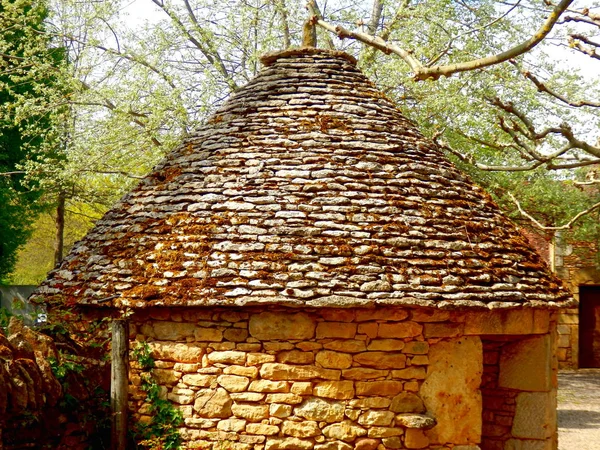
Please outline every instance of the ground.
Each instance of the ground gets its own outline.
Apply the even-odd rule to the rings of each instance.
[[[581,369],[577,371],[564,371],[559,374],[558,409],[559,435],[559,450],[600,450],[600,369]]]

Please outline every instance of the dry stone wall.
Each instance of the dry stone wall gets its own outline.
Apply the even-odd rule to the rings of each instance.
[[[269,309],[153,309],[136,312],[131,321],[132,340],[148,342],[157,363],[152,374],[162,386],[164,395],[184,414],[184,425],[179,429],[187,448],[249,450],[312,449],[320,450],[431,449],[477,450],[481,439],[483,419],[489,412],[482,409],[481,387],[485,354],[480,334],[548,335],[553,323],[549,312],[536,310],[477,312],[465,313],[432,309],[387,308],[377,309],[318,309],[298,311],[273,307]],[[151,421],[141,384],[140,369],[134,365],[131,374],[130,399],[135,421]]]

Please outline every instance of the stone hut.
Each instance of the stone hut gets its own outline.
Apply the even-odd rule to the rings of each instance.
[[[356,68],[356,60],[344,53],[304,48],[265,56],[261,73],[231,97],[208,121],[115,206],[71,252],[43,285],[38,294],[48,301],[64,302],[96,315],[127,310],[131,342],[147,342],[157,363],[154,373],[168,399],[184,414],[180,432],[187,448],[251,450],[366,450],[370,449],[537,450],[556,449],[556,313],[572,299],[490,197],[461,172]],[[135,420],[149,420],[137,366],[131,365],[129,406]]]

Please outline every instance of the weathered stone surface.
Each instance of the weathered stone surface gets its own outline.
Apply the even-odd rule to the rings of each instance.
[[[375,339],[370,342],[368,346],[368,351],[401,351],[405,345],[404,341],[397,339]]]
[[[214,351],[207,355],[209,361],[214,364],[215,363],[243,365],[246,360],[246,353],[237,351]]]
[[[294,382],[291,388],[291,392],[300,395],[307,395],[312,394],[312,383],[308,382]]]
[[[398,437],[389,437],[387,438],[383,438],[382,441],[384,448],[389,449],[401,449],[405,447],[402,444],[402,440]]]
[[[249,423],[246,427],[246,432],[250,434],[269,436],[275,435],[279,433],[279,427],[272,425],[265,424],[259,423]]]
[[[312,441],[295,438],[276,438],[272,437],[267,439],[265,447],[265,450],[312,450],[314,445]]]
[[[426,323],[425,326],[424,333],[423,333],[426,338],[433,338],[438,337],[442,338],[459,336],[463,334],[463,330],[464,324],[460,323]]]
[[[178,382],[183,373],[168,369],[152,369],[152,373],[156,380],[160,385],[172,385]]]
[[[429,439],[421,429],[412,428],[408,428],[405,432],[404,443],[407,449],[419,449],[426,448],[429,444]]]
[[[389,407],[391,403],[391,399],[387,397],[368,397],[366,398],[349,400],[348,404],[349,406],[359,408],[365,409],[376,408],[385,408]]]
[[[395,395],[402,391],[403,384],[400,381],[385,380],[381,381],[375,381],[357,382],[355,383],[356,395],[361,396],[387,396],[387,397]]]
[[[260,375],[263,379],[274,380],[296,380],[300,381],[305,380],[310,380],[319,378],[329,380],[339,380],[341,374],[339,370],[326,369],[313,366],[298,366],[275,363],[264,363],[260,369]]]
[[[355,447],[346,443],[339,441],[330,441],[322,444],[319,444],[315,445],[314,450],[353,450],[356,448]]]
[[[522,392],[517,395],[516,402],[516,410],[512,428],[512,434],[514,437],[527,439],[546,439],[551,437],[556,431],[557,424],[556,419],[556,398],[554,393],[546,392]]]
[[[322,421],[331,423],[334,422],[339,422],[343,420],[344,414],[344,404],[340,402],[330,401],[317,398],[310,398],[294,409],[295,414],[308,420]]]
[[[382,370],[366,368],[351,368],[353,369],[342,370],[342,377],[346,379],[357,380],[371,380],[379,378],[385,378],[389,374],[389,370]]]
[[[389,437],[400,436],[404,434],[404,429],[400,428],[390,427],[370,427],[368,430],[368,438],[384,438]]]
[[[227,341],[236,342],[243,342],[247,339],[248,335],[248,331],[246,329],[238,328],[228,328],[223,332],[223,336]]]
[[[300,422],[290,421],[284,421],[281,428],[282,433],[286,435],[291,436],[302,438],[306,438],[320,435],[321,431],[318,426],[317,422],[313,421],[304,421]]]
[[[151,355],[155,360],[173,361],[183,363],[196,363],[201,361],[206,349],[192,343],[179,343],[155,341],[150,343]]]
[[[400,369],[405,367],[406,363],[406,355],[398,353],[378,352],[367,352],[355,354],[353,357],[355,362],[359,363],[359,364],[380,369]]]
[[[293,314],[287,313],[264,312],[259,314],[255,314],[250,317],[249,326],[250,335],[259,340],[282,340],[295,339],[304,340],[314,338],[316,323],[312,317],[304,313],[297,313]]]
[[[366,351],[366,346],[365,341],[361,340],[348,339],[346,340],[337,340],[333,341],[323,344],[323,348],[339,352],[352,353],[357,353],[361,352]]]
[[[229,392],[236,392],[236,393],[245,391],[251,381],[248,378],[240,376],[234,375],[222,375],[217,378],[217,383],[224,388]]]
[[[194,403],[194,409],[199,416],[207,418],[229,418],[232,414],[232,399],[224,388],[219,388],[215,390],[208,390],[200,391]]]
[[[555,450],[552,440],[544,440],[510,439],[506,442],[504,450]]]
[[[367,438],[358,438],[355,444],[354,450],[376,450],[378,445],[379,445],[379,440],[375,439]]]
[[[308,352],[295,350],[280,352],[277,356],[277,362],[281,363],[298,364],[312,364],[316,358],[312,352]]]
[[[190,389],[185,389],[174,387],[171,392],[167,393],[167,398],[171,401],[178,404],[185,405],[193,403],[195,398],[195,392]]]
[[[431,428],[436,425],[436,420],[432,417],[421,414],[409,414],[406,413],[402,414],[398,414],[395,419],[396,421],[396,425],[407,428],[412,428],[427,429]]]
[[[342,422],[327,426],[323,428],[323,434],[327,437],[331,439],[336,439],[341,440],[347,442],[351,442],[355,441],[357,437],[364,436],[367,434],[367,430],[347,420],[342,421]]]
[[[526,391],[549,391],[551,388],[551,365],[552,351],[549,335],[543,335],[523,339],[515,342],[504,345],[502,351],[500,358],[500,370],[498,384],[502,387]]]
[[[321,397],[341,400],[342,399],[353,399],[355,394],[354,385],[353,381],[326,381],[324,382],[320,382],[315,385],[313,389],[313,395],[317,397]]]
[[[229,393],[232,399],[237,402],[258,402],[262,401],[265,397],[265,393],[247,392],[241,392],[239,393]]]
[[[352,366],[352,355],[347,354],[328,350],[324,350],[317,353],[316,358],[316,362],[320,365],[325,368],[338,369],[346,369]]]
[[[237,375],[247,377],[251,379],[256,377],[258,374],[258,367],[248,367],[236,365],[231,365],[233,366],[228,366],[223,369],[223,374],[233,375]]]
[[[407,392],[403,392],[393,398],[390,406],[390,410],[396,413],[420,413],[425,412],[425,407],[423,402],[421,398],[417,395],[412,393]]]
[[[429,343],[425,341],[411,341],[406,343],[402,351],[403,353],[414,354],[427,354],[429,350]]]
[[[201,342],[221,342],[223,339],[223,332],[216,328],[203,328],[199,327],[194,329],[194,340]]]
[[[268,354],[264,353],[247,353],[247,365],[254,366],[270,362],[274,362],[276,359],[275,355]]]
[[[292,413],[292,406],[288,404],[271,403],[269,408],[269,412],[270,416],[274,417],[283,418],[289,417]]]
[[[426,371],[424,367],[409,367],[404,369],[398,370],[393,370],[391,375],[395,378],[406,379],[425,379],[426,375]]]
[[[269,405],[239,404],[232,404],[231,409],[232,413],[236,416],[247,420],[251,422],[258,422],[268,417],[269,411]]]
[[[390,411],[382,411],[372,410],[363,413],[358,419],[358,424],[366,426],[390,426],[395,417],[394,412]]]
[[[407,318],[409,314],[408,310],[401,308],[379,308],[375,309],[356,309],[356,321],[360,322],[372,320],[380,320],[399,321],[403,320]]]
[[[289,383],[285,381],[276,381],[264,380],[255,380],[250,383],[248,390],[254,392],[266,392],[270,393],[279,392],[288,392],[290,388],[289,387]]]
[[[303,401],[303,397],[299,395],[292,393],[273,393],[271,394],[267,394],[265,401],[268,403],[281,403],[293,405],[299,404]]]
[[[228,419],[219,421],[217,425],[217,429],[222,431],[239,432],[243,432],[248,421],[241,419],[232,418]]]
[[[319,322],[316,329],[316,336],[318,339],[329,338],[343,338],[350,339],[354,338],[358,326],[354,323],[330,322]]]
[[[141,330],[143,334],[147,335],[159,340],[173,341],[184,340],[188,337],[193,336],[196,328],[196,325],[192,323],[165,321],[154,321],[143,325]]]
[[[418,336],[422,333],[423,327],[422,325],[415,322],[409,322],[389,323],[383,323],[379,324],[378,337],[383,338],[392,338],[399,339]]]
[[[195,374],[187,374],[182,377],[182,382],[189,386],[206,387],[216,386],[217,376],[213,375]]]
[[[477,337],[461,337],[442,341],[430,346],[429,354],[430,364],[428,368],[427,377],[421,386],[420,393],[428,413],[437,419],[438,424],[426,433],[432,443],[439,444],[451,443],[458,444],[469,444],[479,442],[482,424],[482,405],[481,394],[479,390],[483,365],[481,340]],[[444,395],[440,396],[441,391]]]

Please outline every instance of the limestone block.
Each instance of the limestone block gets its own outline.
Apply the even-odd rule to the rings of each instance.
[[[353,322],[355,319],[355,311],[352,309],[324,309],[320,311],[321,317],[327,321],[349,322]]]
[[[319,350],[323,348],[323,344],[322,344],[318,342],[310,341],[306,341],[304,342],[300,342],[296,343],[295,347],[305,352],[313,351],[315,350]]]
[[[540,335],[505,344],[500,355],[500,370],[498,383],[500,387],[508,388],[526,391],[550,391],[552,382],[551,369],[552,347],[549,335]]]
[[[400,369],[405,367],[406,363],[406,355],[401,353],[379,352],[365,352],[356,354],[353,357],[354,361],[359,364],[380,369]]]
[[[464,326],[462,323],[425,323],[424,335],[426,338],[443,337],[454,337],[462,335]]]
[[[383,323],[379,324],[378,337],[383,338],[401,338],[413,337],[421,335],[423,328],[421,324],[415,322],[407,321],[408,322],[393,323],[395,324]]]
[[[378,408],[388,408],[391,403],[391,399],[387,397],[366,397],[368,398],[350,400],[348,403],[349,406],[359,408],[365,409]]]
[[[368,429],[368,438],[384,438],[388,437],[401,436],[404,432],[403,428],[389,427],[372,427]]]
[[[243,342],[247,339],[248,335],[248,330],[241,328],[229,328],[224,331],[223,336],[227,341],[236,342]]]
[[[232,399],[237,402],[257,402],[261,401],[265,398],[265,394],[261,393],[251,392],[242,392],[238,393],[229,393]]]
[[[425,341],[411,341],[406,343],[402,351],[404,353],[419,355],[424,355],[428,353],[429,349],[429,343]]]
[[[184,373],[197,373],[198,369],[202,366],[200,364],[192,363],[175,363],[173,367],[173,369]]]
[[[239,404],[234,404],[231,406],[231,410],[235,416],[245,419],[251,422],[258,422],[268,417],[269,413],[269,405]]]
[[[250,317],[249,326],[249,331],[251,336],[261,341],[268,340],[293,340],[291,339],[305,340],[313,338],[315,332],[316,322],[312,317],[304,313],[298,313],[292,314],[286,313],[264,312],[259,314],[255,314]]]
[[[390,437],[388,438],[384,438],[382,439],[382,443],[385,449],[401,449],[405,448],[402,444],[401,438],[397,437]]]
[[[216,386],[217,376],[213,375],[197,374],[187,374],[182,377],[183,383],[190,386],[207,387]]]
[[[450,312],[434,308],[428,309],[421,308],[412,310],[411,317],[412,320],[420,323],[427,322],[441,322],[446,321],[450,319]]]
[[[422,400],[418,395],[408,392],[403,392],[393,398],[390,406],[390,410],[396,413],[420,413],[425,412],[425,408],[424,404]]]
[[[401,351],[405,345],[404,341],[397,339],[374,339],[369,343],[368,347],[367,347],[369,351]]]
[[[315,385],[313,389],[313,395],[317,397],[321,397],[341,400],[342,399],[353,399],[355,394],[354,385],[353,381],[326,381],[324,382],[320,382]]]
[[[358,419],[358,424],[366,426],[390,426],[395,417],[394,412],[390,411],[383,411],[371,410],[361,414],[361,415]]]
[[[235,432],[240,432],[244,431],[247,421],[242,419],[230,418],[231,419],[221,420],[217,425],[217,429],[222,431]]]
[[[388,396],[390,397],[395,395],[402,391],[403,382],[388,380],[384,380],[382,381],[366,381],[356,382],[356,395],[361,396]]]
[[[346,379],[357,380],[373,380],[379,378],[385,378],[389,374],[390,370],[382,370],[366,368],[351,368],[353,369],[342,370],[342,377]]]
[[[352,339],[347,340],[336,340],[323,344],[323,348],[330,350],[341,352],[350,353],[357,353],[361,352],[366,351],[366,346],[365,341]]]
[[[183,405],[187,405],[193,403],[195,398],[195,392],[190,389],[182,389],[175,387],[171,392],[167,394],[167,398],[171,401],[178,404]]]
[[[202,328],[198,327],[200,328],[195,328],[194,333],[194,340],[201,342],[221,342],[223,339],[223,332],[216,328]]]
[[[155,379],[159,385],[172,385],[178,382],[183,373],[169,369],[153,369],[152,374]]]
[[[340,441],[330,441],[322,444],[319,444],[315,445],[314,450],[353,450],[356,448],[353,446]]]
[[[357,437],[365,436],[367,434],[367,430],[353,423],[352,421],[344,420],[344,421],[327,426],[323,428],[323,434],[327,437],[331,439],[336,439],[341,440],[347,442],[351,442],[355,441]]]
[[[376,450],[379,444],[379,440],[375,439],[367,438],[358,438],[355,444],[354,450]]]
[[[194,418],[185,418],[184,422],[187,427],[208,429],[216,426],[219,420],[217,419]]]
[[[373,320],[380,320],[399,321],[403,320],[407,318],[409,314],[408,310],[399,308],[384,308],[382,309],[360,309],[356,310],[356,321],[361,322]]]
[[[154,341],[150,343],[151,355],[155,360],[172,361],[183,363],[196,363],[201,361],[205,351],[205,349],[195,344]]]
[[[325,368],[338,369],[346,369],[352,366],[352,355],[328,350],[324,350],[317,353],[316,358],[316,362],[320,365]]]
[[[316,329],[316,335],[317,339],[330,338],[343,338],[350,339],[354,338],[356,334],[357,326],[355,323],[329,322],[318,322]]]
[[[153,321],[152,324],[144,324],[142,327],[142,334],[147,335],[159,340],[173,341],[184,340],[188,337],[193,337],[196,325],[192,323],[182,323],[167,321]]]
[[[247,354],[247,364],[251,366],[255,366],[270,362],[274,362],[276,359],[275,355],[268,354],[264,353],[258,353],[254,352]]]
[[[550,330],[550,312],[547,310],[543,310],[533,309],[533,333],[540,334],[547,334]]]
[[[292,393],[273,393],[271,394],[267,394],[265,401],[267,403],[281,403],[293,405],[299,404],[303,401],[303,397],[299,395]]]
[[[419,449],[426,448],[429,444],[429,439],[421,429],[410,428],[405,431],[404,443],[407,449]]]
[[[329,380],[339,380],[342,373],[338,370],[325,369],[313,366],[298,366],[275,363],[264,363],[260,369],[260,375],[263,379],[274,380],[292,380],[296,381],[311,380],[318,378]]]
[[[266,392],[270,393],[279,392],[289,392],[289,386],[288,382],[284,381],[276,381],[264,380],[260,380],[255,380],[250,383],[248,390],[254,392]]]
[[[312,394],[312,383],[308,382],[294,382],[291,388],[291,392],[300,395],[307,395]]]
[[[266,341],[263,344],[264,350],[270,352],[277,352],[294,349],[294,344],[288,342]]]
[[[430,346],[429,355],[430,363],[428,367],[427,377],[420,388],[420,395],[425,405],[427,412],[437,420],[438,424],[426,433],[433,444],[441,444],[452,443],[456,445],[476,443],[480,441],[482,425],[482,401],[480,389],[483,363],[482,345],[479,337],[460,337],[441,341]]]
[[[207,418],[227,418],[231,416],[232,412],[232,400],[227,391],[222,388],[218,388],[215,390],[204,390],[199,392],[194,404],[194,409],[199,416]]]
[[[429,429],[436,425],[436,420],[432,417],[421,414],[414,414],[404,413],[402,414],[398,414],[395,419],[396,421],[396,425],[401,427],[408,428]]]
[[[523,392],[518,394],[516,401],[516,410],[511,433],[514,437],[528,439],[546,439],[551,437],[556,431],[557,426],[556,415],[556,397],[554,392]]]
[[[297,438],[278,438],[272,437],[267,439],[265,446],[265,450],[312,450],[314,443],[310,440],[305,440]]]
[[[237,351],[214,351],[208,354],[208,361],[211,363],[233,364],[237,365],[241,365],[245,364],[246,360],[246,353]]]
[[[295,414],[308,420],[313,420],[318,422],[322,421],[331,423],[343,421],[345,405],[341,402],[325,400],[318,398],[308,398],[299,406],[294,409]]]
[[[258,435],[269,436],[275,435],[279,433],[279,427],[272,425],[265,424],[259,423],[251,423],[246,426],[246,432],[250,434],[254,434]]]
[[[425,379],[426,375],[426,371],[424,367],[407,367],[409,368],[398,370],[392,370],[392,377],[396,378],[405,379]]]
[[[544,317],[539,315],[537,327],[535,324],[533,309],[512,309],[510,310],[497,310],[490,312],[475,312],[467,313],[465,322],[464,331],[464,335],[482,335],[486,334],[493,335],[516,335],[531,334],[540,331],[533,331],[544,327]]]
[[[240,376],[234,375],[222,375],[217,378],[217,383],[224,388],[229,392],[236,392],[236,393],[245,391],[251,381],[248,378]]]
[[[312,364],[316,358],[312,352],[307,352],[296,350],[291,351],[286,351],[280,352],[277,356],[277,362],[281,363],[302,364]]]
[[[427,355],[414,355],[410,360],[410,364],[414,366],[415,365],[428,365],[429,363],[429,359]]]
[[[509,439],[505,445],[504,450],[556,450],[551,440],[531,440]]]
[[[271,403],[270,406],[269,410],[270,416],[278,417],[281,418],[285,418],[290,416],[292,412],[292,406],[287,404],[285,404]]]
[[[301,438],[305,438],[317,436],[321,434],[321,430],[319,428],[317,422],[313,421],[304,421],[300,422],[290,421],[284,421],[281,428],[282,433],[286,435]]]
[[[366,322],[368,323],[363,323],[359,324],[357,330],[358,334],[363,335],[365,335],[372,339],[376,338],[378,333],[379,326],[378,323],[374,322]]]
[[[353,421],[357,421],[362,411],[359,409],[346,408],[344,412],[345,416],[346,417]]]
[[[247,377],[251,379],[258,376],[258,367],[250,367],[235,365],[231,365],[233,366],[228,366],[224,368],[223,373],[230,375],[237,375]]]

